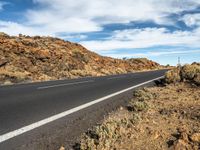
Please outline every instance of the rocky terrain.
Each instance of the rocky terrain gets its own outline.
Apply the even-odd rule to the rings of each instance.
[[[128,106],[119,108],[119,110],[110,114],[100,125],[95,127],[82,135],[80,143],[75,146],[75,149],[82,150],[86,150],[90,149],[95,150],[120,150],[124,149],[129,150],[147,150],[151,149],[164,150],[200,150],[200,89],[199,85],[200,81],[199,74],[200,76],[200,66],[197,62],[191,65],[185,65],[185,66],[176,68],[166,73],[165,80],[162,84],[160,84],[156,87],[142,89],[134,92],[133,96],[134,98],[130,101]]]
[[[145,58],[123,60],[106,57],[101,56],[88,50],[79,44],[73,43],[56,38],[48,37],[43,37],[35,36],[33,37],[21,35],[17,36],[9,36],[4,33],[0,33],[0,84],[6,84],[26,82],[30,82],[50,80],[60,79],[81,77],[86,76],[98,76],[123,73],[132,72],[140,70],[146,70],[157,69],[161,67],[158,63],[149,60]]]

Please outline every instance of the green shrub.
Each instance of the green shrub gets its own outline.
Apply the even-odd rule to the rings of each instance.
[[[137,97],[137,100],[142,101],[150,100],[154,98],[154,95],[146,89],[145,88],[142,90],[138,90],[134,91],[133,95],[136,99]]]
[[[121,134],[125,133],[128,127],[129,127],[135,123],[140,119],[139,116],[140,115],[134,115],[131,117],[125,117],[121,119],[113,118],[102,123],[102,125],[96,127],[95,129],[88,132],[82,136],[80,145],[79,149],[83,150],[87,150],[104,149],[113,149],[111,148],[114,142],[115,143],[121,136]]]
[[[147,103],[143,101],[136,101],[132,100],[129,104],[129,109],[130,111],[134,111],[139,112],[140,111],[144,111],[148,110],[149,107]]]
[[[132,124],[138,123],[141,119],[140,115],[137,113],[133,113],[133,115],[129,118],[131,119],[129,119]]]

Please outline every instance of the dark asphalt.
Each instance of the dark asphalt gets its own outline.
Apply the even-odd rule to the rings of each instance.
[[[0,87],[0,135],[1,135],[31,124],[51,116],[73,108],[97,99],[119,91],[141,83],[163,76],[166,70],[160,70],[156,71],[144,72],[118,75],[113,76],[97,77],[91,77],[69,80],[65,80],[53,81],[37,83],[25,84],[9,86],[4,86]]]

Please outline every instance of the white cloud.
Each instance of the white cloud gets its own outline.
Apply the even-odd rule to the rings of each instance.
[[[183,50],[176,50],[178,51],[172,50],[174,51],[160,51],[154,52],[134,53],[131,54],[129,53],[112,54],[112,53],[106,55],[111,56],[115,58],[122,58],[126,57],[127,58],[142,57],[146,57],[159,56],[167,55],[186,54],[196,53],[200,53],[200,50],[187,50],[189,51]]]
[[[83,41],[81,44],[88,48],[97,52],[103,51],[105,50],[124,49],[124,48],[128,49],[139,48],[146,48],[156,46],[164,46],[168,45],[173,46],[189,46],[196,47],[200,46],[200,28],[197,29],[191,32],[187,31],[177,31],[171,32],[169,31],[165,28],[145,28],[143,29],[133,29],[125,30],[115,31],[111,37],[106,40],[102,41]]]
[[[4,32],[11,35],[17,35],[21,33],[23,33],[23,34],[32,36],[35,35],[47,35],[45,36],[49,35],[54,36],[53,33],[47,32],[49,33],[45,32],[39,28],[35,28],[27,26],[25,26],[21,24],[13,22],[7,21],[0,21],[0,31],[3,32]]]
[[[200,13],[196,13],[198,14],[187,14],[183,16],[182,20],[184,21],[186,25],[191,27],[192,26],[200,26]]]
[[[151,20],[157,23],[170,23],[168,18],[166,18],[168,14],[175,13],[186,10],[190,10],[196,8],[200,2],[192,0],[191,1],[185,0],[154,0],[125,0],[121,1],[111,0],[103,0],[99,1],[95,0],[81,0],[77,1],[71,0],[34,0],[35,3],[45,6],[43,9],[37,10],[32,10],[28,15],[32,20],[31,21],[39,23],[46,23],[46,21],[51,21],[51,19],[60,18],[64,19],[69,18],[74,18],[78,19],[83,18],[87,20],[88,19],[91,21],[98,22],[99,24],[110,23],[126,23],[132,21],[142,21]],[[57,17],[52,17],[37,19],[39,15],[44,14],[42,15],[46,16],[46,12],[47,14]],[[36,20],[30,16],[37,16]]]
[[[58,26],[58,24],[63,27],[65,27],[66,32],[81,32],[98,31],[102,29],[101,26],[105,24],[114,23],[128,23],[132,21],[153,21],[159,24],[176,24],[173,20],[168,17],[169,14],[181,12],[181,11],[194,9],[198,6],[200,2],[192,0],[191,1],[185,0],[150,0],[125,0],[121,1],[111,0],[103,0],[99,1],[95,0],[81,0],[77,1],[71,0],[34,0],[35,3],[45,6],[41,9],[28,11],[27,16],[29,18],[29,23],[32,24],[43,25],[50,24],[54,27]],[[79,19],[79,23],[75,22]],[[87,20],[83,23],[82,20]],[[85,30],[84,27],[89,27]],[[67,25],[69,24],[69,28]]]
[[[167,16],[173,13],[178,13],[184,11],[192,10],[196,8],[200,5],[200,0],[125,0],[121,1],[111,0],[59,0],[32,0],[40,6],[38,8],[30,9],[24,13],[25,22],[21,23],[0,21],[0,31],[2,31],[12,35],[16,35],[20,33],[28,35],[47,35],[54,36],[61,35],[60,38],[78,38],[84,40],[86,37],[81,34],[95,31],[103,31],[103,25],[113,23],[128,23],[132,21],[152,21],[158,24],[175,24],[175,22]],[[164,28],[146,28],[142,29],[133,29],[116,31],[104,41],[84,41],[80,43],[86,47],[97,52],[108,50],[130,48],[145,48],[162,45],[179,46],[189,46],[196,47],[200,46],[199,42],[200,40],[200,28],[198,28],[193,31],[177,31],[171,32]],[[189,27],[199,23],[200,16],[191,15],[191,16],[184,15],[183,20]],[[0,4],[0,9],[4,6]],[[64,33],[64,37],[59,33]],[[75,37],[71,35],[75,33]]]
[[[62,32],[69,33],[82,33],[86,32],[99,31],[103,30],[103,25],[111,23],[128,23],[132,21],[153,21],[159,24],[175,24],[175,22],[167,16],[172,13],[177,13],[186,10],[191,10],[196,8],[199,6],[200,2],[199,0],[141,0],[125,0],[121,1],[111,0],[72,0],[34,0],[32,1],[40,6],[38,8],[30,9],[26,12],[24,12],[25,22],[20,24],[13,31],[8,28],[11,26],[7,26],[8,33],[13,35],[19,32],[23,32],[22,27],[30,29],[30,34],[34,34],[31,32],[35,30],[35,34],[42,33],[52,35],[57,35],[56,33]],[[28,32],[24,32],[24,34],[29,34]]]
[[[89,36],[80,34],[76,34],[74,35],[60,35],[59,37],[63,38],[64,39],[70,40],[71,39],[76,39],[83,40],[87,38]]]

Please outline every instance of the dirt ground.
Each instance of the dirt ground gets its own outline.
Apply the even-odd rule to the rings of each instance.
[[[144,89],[134,93],[135,98],[131,100],[128,107],[122,107],[117,111],[112,113],[105,119],[101,125],[97,126],[90,130],[82,136],[80,143],[74,149],[91,150],[160,150],[169,150],[173,149],[178,150],[200,150],[200,88],[195,85],[187,83],[179,83],[177,84],[172,84],[162,87],[155,87]]]

